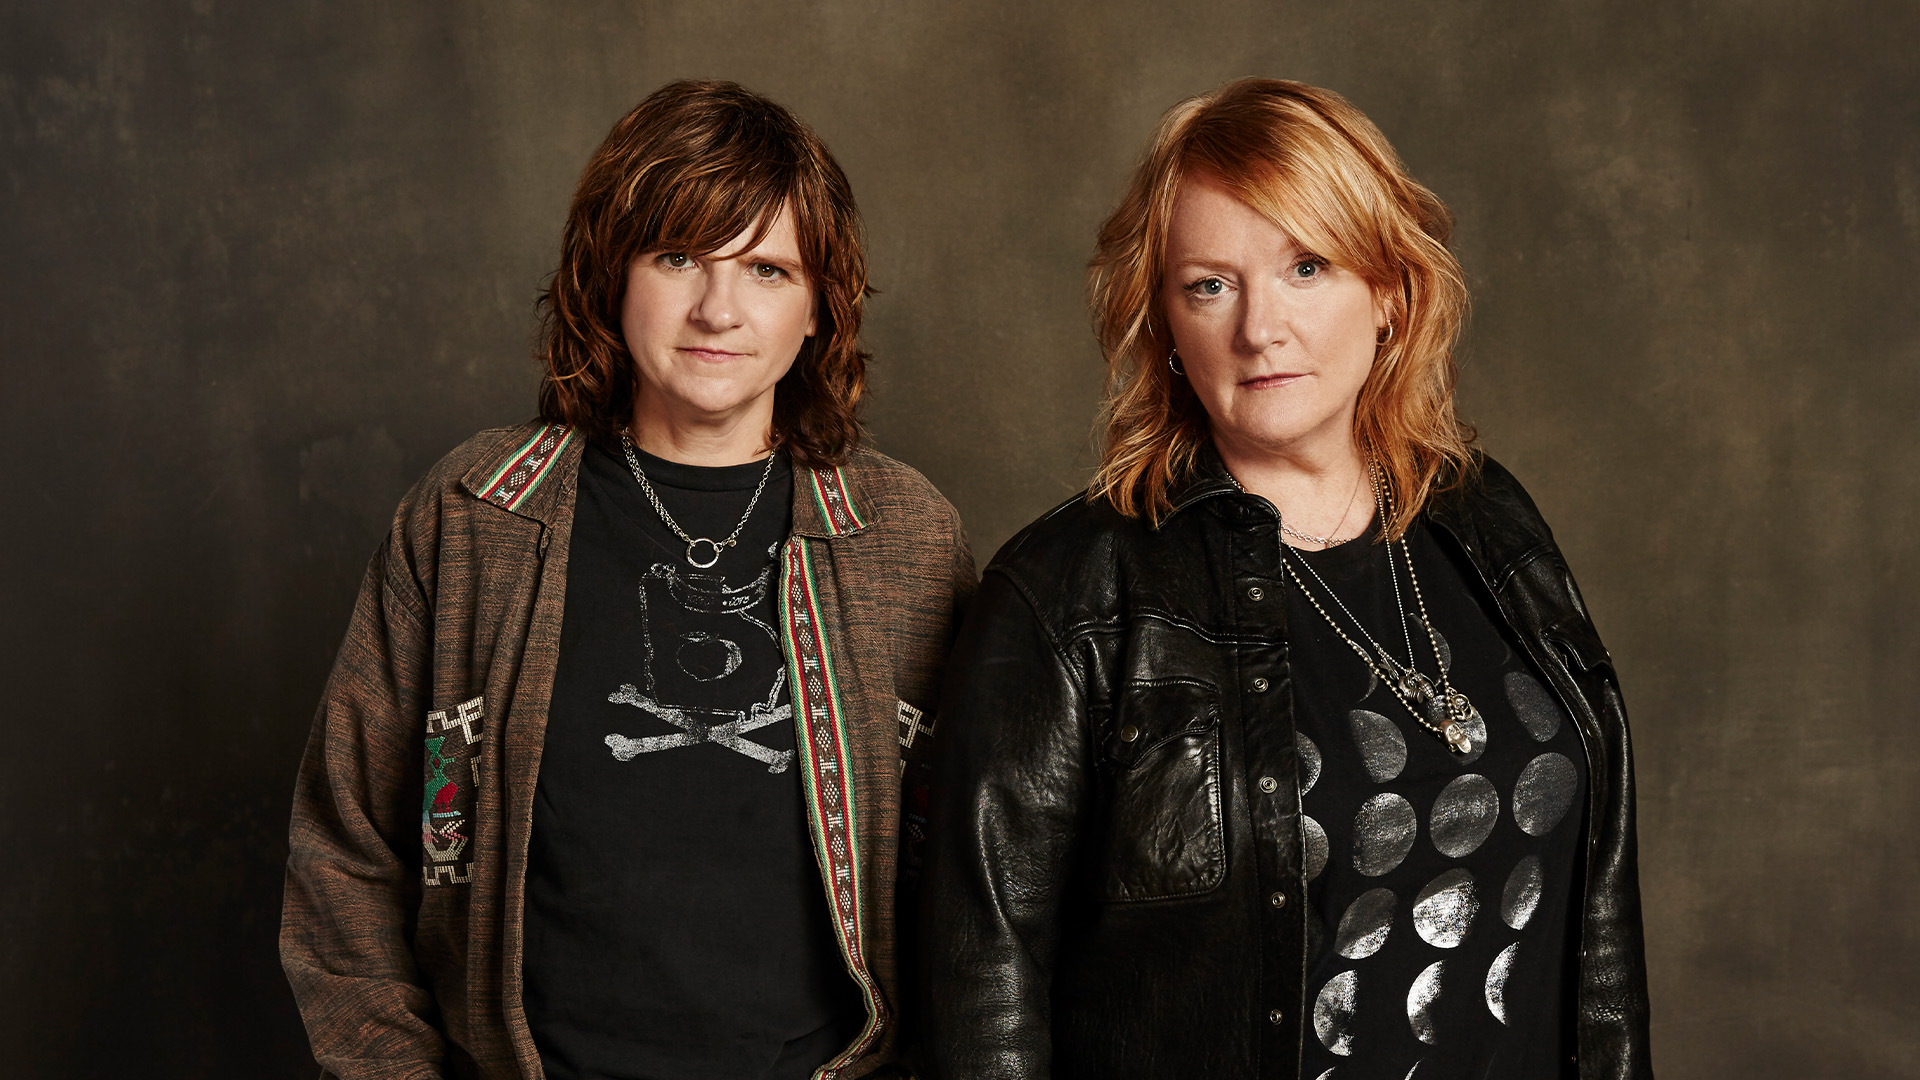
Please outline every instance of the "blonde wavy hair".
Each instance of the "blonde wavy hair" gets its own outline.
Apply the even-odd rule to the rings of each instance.
[[[1412,178],[1382,133],[1358,109],[1331,91],[1292,81],[1247,77],[1175,105],[1162,119],[1120,203],[1103,225],[1089,272],[1090,304],[1109,370],[1102,412],[1102,458],[1088,497],[1107,499],[1120,513],[1156,524],[1171,507],[1168,489],[1186,475],[1209,436],[1207,416],[1191,388],[1168,369],[1173,342],[1161,304],[1166,238],[1182,181],[1199,171],[1215,179],[1310,251],[1363,277],[1383,304],[1393,327],[1359,393],[1355,421],[1357,443],[1381,465],[1392,499],[1383,535],[1398,538],[1440,486],[1462,481],[1477,469],[1473,430],[1454,415],[1455,348],[1469,304],[1463,273],[1446,246],[1453,217],[1435,195]]]

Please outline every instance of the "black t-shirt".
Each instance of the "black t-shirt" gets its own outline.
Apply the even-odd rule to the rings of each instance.
[[[1398,544],[1393,556],[1407,621],[1401,632],[1386,548],[1373,535],[1320,552],[1289,551],[1285,556],[1307,591],[1350,637],[1366,646],[1348,611],[1401,666],[1408,660],[1437,685],[1438,663],[1478,710],[1471,753],[1459,755],[1413,717],[1295,585],[1287,593],[1310,903],[1308,1000],[1313,1030],[1303,1041],[1302,1077],[1308,1080],[1468,1080],[1536,1080],[1568,1073],[1573,1055],[1571,903],[1587,779],[1583,748],[1565,709],[1509,635],[1471,565],[1418,522],[1407,542],[1441,653],[1439,662],[1423,627]]]
[[[525,903],[524,1001],[535,1043],[552,1080],[666,1080],[806,1077],[850,1042],[865,1014],[835,941],[804,812],[785,662],[778,631],[779,551],[789,532],[794,472],[781,454],[739,539],[711,568],[706,544],[692,552],[661,522],[616,447],[588,447],[580,466],[559,656],[533,814]],[[662,503],[689,535],[723,540],[740,520],[765,464],[703,469],[638,455]]]

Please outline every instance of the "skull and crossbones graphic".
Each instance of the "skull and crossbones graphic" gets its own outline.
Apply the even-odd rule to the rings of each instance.
[[[791,703],[783,703],[786,675],[775,629],[753,612],[765,600],[774,572],[770,561],[749,584],[733,589],[718,574],[689,572],[670,564],[656,563],[639,584],[645,663],[639,683],[624,683],[607,696],[608,703],[628,705],[679,730],[637,738],[616,732],[603,737],[616,760],[625,762],[643,754],[710,743],[764,764],[769,774],[785,773],[795,756],[795,750],[777,750],[745,737],[749,733],[793,718]],[[741,709],[677,703],[694,685],[710,685],[741,672],[749,648],[774,661],[764,694]],[[671,640],[657,639],[649,607],[663,603],[678,624]],[[745,676],[765,678],[766,669],[746,664]]]

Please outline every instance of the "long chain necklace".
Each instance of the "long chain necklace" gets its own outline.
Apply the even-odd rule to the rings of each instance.
[[[723,550],[736,546],[740,535],[751,516],[767,483],[778,455],[771,454],[745,511],[731,533],[723,540],[693,537],[683,530],[664,506],[642,469],[630,437],[624,430],[621,434],[621,442],[626,461],[653,509],[672,532],[687,545],[686,558],[690,565],[699,569],[707,569],[716,565]],[[697,561],[694,554],[700,545],[707,545],[712,555],[706,562]]]
[[[1452,752],[1464,755],[1474,750],[1469,730],[1478,713],[1467,697],[1451,685],[1404,537],[1398,543],[1417,606],[1419,620],[1431,645],[1438,672],[1439,686],[1417,670],[1393,558],[1395,541],[1386,541],[1390,577],[1393,581],[1397,609],[1408,651],[1408,664],[1403,667],[1372,636],[1310,564],[1296,553],[1293,558],[1302,564],[1372,647],[1371,651],[1348,634],[1325,608],[1287,558],[1283,545],[1283,564],[1292,580],[1337,635],[1346,642],[1419,724],[1441,737]],[[1377,463],[1369,460],[1368,471],[1382,528],[1386,527],[1391,507],[1391,493],[1380,476]],[[1235,487],[1245,491],[1234,478]]]

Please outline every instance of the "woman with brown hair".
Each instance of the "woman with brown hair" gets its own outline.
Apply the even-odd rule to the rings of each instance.
[[[1467,301],[1443,205],[1410,177],[1378,129],[1337,94],[1293,82],[1246,78],[1170,110],[1099,239],[1090,292],[1110,372],[1102,465],[1089,491],[1033,523],[994,558],[950,664],[924,912],[932,1064],[940,1077],[1628,1078],[1650,1076],[1629,748],[1618,682],[1550,532],[1516,479],[1478,451],[1454,411],[1453,351]]]
[[[327,1077],[763,1078],[898,1076],[902,1031],[895,961],[903,770],[919,756],[957,605],[974,587],[973,564],[955,511],[918,472],[859,446],[866,359],[858,338],[867,283],[859,218],[847,180],[818,137],[783,107],[730,83],[678,82],[660,88],[616,124],[583,172],[547,295],[539,421],[480,433],[452,452],[407,495],[368,573],[314,725],[296,791],[282,933],[283,962]]]

